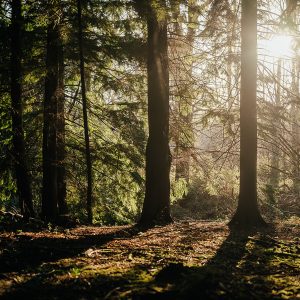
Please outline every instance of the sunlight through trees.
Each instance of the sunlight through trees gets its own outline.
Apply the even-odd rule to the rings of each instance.
[[[213,1],[129,1],[26,1],[1,1],[0,29],[1,37],[0,112],[1,209],[56,222],[60,220],[100,224],[157,223],[161,224],[184,219],[220,219],[229,220],[243,211],[239,223],[256,225],[262,222],[260,214],[268,221],[300,214],[300,179],[299,40],[299,3],[293,0],[259,1],[235,0]]]

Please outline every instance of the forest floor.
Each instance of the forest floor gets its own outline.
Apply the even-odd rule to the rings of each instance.
[[[259,232],[238,232],[230,231],[224,222],[197,221],[179,222],[163,227],[157,227],[144,231],[140,231],[130,226],[100,227],[79,227],[66,230],[55,228],[39,231],[16,229],[12,231],[1,230],[0,235],[0,299],[7,299],[217,299],[300,299],[300,219],[296,219],[275,224],[272,228]]]

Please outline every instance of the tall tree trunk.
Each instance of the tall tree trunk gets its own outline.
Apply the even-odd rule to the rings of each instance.
[[[228,110],[231,111],[233,110],[234,100],[234,95],[233,93],[234,85],[232,81],[233,80],[233,76],[234,60],[233,61],[234,50],[233,46],[235,41],[236,35],[236,15],[235,17],[236,7],[237,3],[234,0],[233,4],[227,3],[228,6],[227,11],[226,17],[227,33],[226,39],[228,40],[226,41],[227,47],[227,64],[226,68],[227,76],[227,84]]]
[[[58,214],[58,183],[57,152],[58,140],[57,136],[58,116],[58,105],[63,93],[63,86],[61,86],[61,71],[62,73],[61,65],[62,45],[61,43],[59,17],[58,19],[56,15],[60,13],[59,1],[49,1],[49,22],[47,30],[47,43],[46,66],[45,92],[44,109],[43,145],[43,184],[42,207],[42,215],[46,220],[55,221]]]
[[[240,192],[237,210],[229,225],[234,225],[242,228],[247,227],[264,225],[265,223],[259,212],[257,197],[257,123],[256,100],[257,74],[257,0],[242,0],[241,35],[241,85],[240,108]]]
[[[273,115],[272,122],[273,122],[272,127],[272,136],[277,139],[278,132],[278,128],[280,124],[280,118],[279,113],[281,97],[281,86],[282,82],[281,80],[282,62],[282,58],[278,58],[277,63],[277,68],[275,86],[275,102]],[[271,161],[270,184],[269,202],[273,205],[275,204],[275,192],[278,187],[279,183],[279,175],[280,177],[279,168],[279,160],[278,149],[277,145],[273,141],[271,156],[272,154]]]
[[[34,216],[34,213],[32,199],[32,194],[27,166],[26,164],[24,135],[23,126],[23,121],[22,92],[22,88],[21,84],[22,78],[21,61],[22,53],[21,38],[22,18],[21,11],[22,7],[21,0],[12,0],[11,4],[12,12],[11,37],[11,109],[12,121],[13,143],[13,153],[15,168],[17,191],[19,198],[19,203],[21,212],[24,216],[26,218]]]
[[[85,150],[87,173],[87,209],[88,219],[89,223],[92,223],[93,216],[92,209],[92,166],[90,150],[89,128],[88,124],[87,105],[86,89],[85,72],[85,66],[83,50],[83,44],[82,21],[82,11],[81,0],[77,0],[78,20],[78,39],[79,45],[80,65],[81,87],[82,100],[83,110],[84,130],[85,146]]]
[[[159,1],[160,7],[154,7],[152,0],[147,4],[148,52],[148,60],[147,64],[148,80],[148,112],[149,134],[146,151],[146,189],[144,203],[140,221],[140,225],[149,226],[156,224],[165,224],[172,221],[170,214],[170,174],[171,156],[169,146],[169,81],[168,58],[167,29],[167,25],[165,5],[164,1]]]
[[[300,158],[299,160],[300,152],[300,130],[299,121],[300,113],[299,109],[300,89],[299,91],[300,85],[300,60],[299,62],[294,59],[293,64],[292,77],[292,81],[293,103],[291,109],[292,109],[291,113],[292,117],[292,142],[293,148],[295,152],[293,156],[294,156],[292,171],[293,173],[293,189],[298,197],[300,194]]]
[[[61,42],[59,52],[59,92],[57,96],[58,103],[57,104],[57,165],[57,191],[58,211],[60,215],[68,214],[68,210],[66,200],[66,182],[65,159],[65,108],[64,85],[64,65],[63,46]]]
[[[300,110],[299,106],[300,94],[300,61],[297,57],[297,53],[295,51],[292,63],[292,77],[291,88],[293,101],[291,106],[292,128],[292,144],[294,152],[293,153],[293,164],[292,168],[293,178],[293,188],[295,193],[299,198],[300,194],[300,158],[299,160],[300,152],[300,128],[299,124]],[[291,24],[295,35],[299,30],[299,9],[297,6],[297,1],[293,0],[286,0],[286,12],[289,23]]]
[[[195,29],[195,24],[197,24],[200,13],[197,5],[196,0],[188,0],[188,22],[190,25],[188,28],[186,38],[182,43],[178,42],[178,48],[175,52],[180,53],[181,58],[178,65],[176,66],[177,72],[175,71],[180,87],[179,92],[178,109],[179,119],[181,123],[178,130],[175,150],[176,156],[176,164],[175,175],[176,179],[184,178],[189,183],[190,171],[190,165],[192,150],[194,143],[194,134],[192,120],[193,122],[193,96],[191,92],[193,84],[192,75],[193,65],[193,61],[191,58],[193,54],[193,48],[196,30]],[[177,25],[177,33],[179,37],[182,33],[182,29]],[[179,14],[180,9],[179,2],[177,8]],[[187,61],[181,61],[187,58]]]

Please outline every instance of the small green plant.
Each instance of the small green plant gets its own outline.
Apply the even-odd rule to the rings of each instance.
[[[77,277],[82,273],[82,269],[81,269],[77,267],[74,267],[70,269],[69,274],[70,276],[78,278]]]

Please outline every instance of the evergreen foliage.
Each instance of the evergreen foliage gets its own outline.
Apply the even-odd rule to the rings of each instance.
[[[157,12],[158,20],[166,16],[169,68],[170,116],[169,120],[170,134],[169,144],[172,157],[170,176],[171,208],[176,218],[221,218],[230,219],[237,205],[239,181],[239,124],[240,60],[241,8],[237,0],[212,1],[182,0],[165,2],[152,0],[152,5]],[[144,1],[133,1],[125,0],[111,1],[82,0],[82,42],[85,64],[87,110],[93,182],[93,222],[101,224],[121,224],[137,222],[141,216],[145,191],[145,154],[148,135],[147,60],[148,55],[147,34],[147,17],[149,13]],[[300,191],[299,88],[299,6],[290,0],[280,7],[281,1],[269,1],[259,0],[258,5],[258,34],[257,104],[258,136],[257,198],[261,211],[269,219],[300,214],[299,195]],[[86,163],[79,60],[77,4],[76,0],[46,1],[21,0],[23,21],[21,49],[23,122],[25,152],[36,215],[40,216],[42,207],[43,171],[43,136],[47,43],[47,28],[52,21],[55,26],[59,23],[63,50],[64,84],[64,133],[65,157],[61,160],[54,160],[54,165],[64,167],[66,176],[66,203],[70,217],[85,223],[88,219],[86,208]],[[10,92],[11,84],[11,1],[3,0],[0,6],[0,208],[9,211],[16,211],[20,209],[13,154],[13,136]],[[292,41],[289,55],[284,54],[278,61],[277,54],[269,53],[263,49],[269,47],[262,43],[281,34],[291,37]],[[59,3],[58,13],[49,13],[49,4]]]

